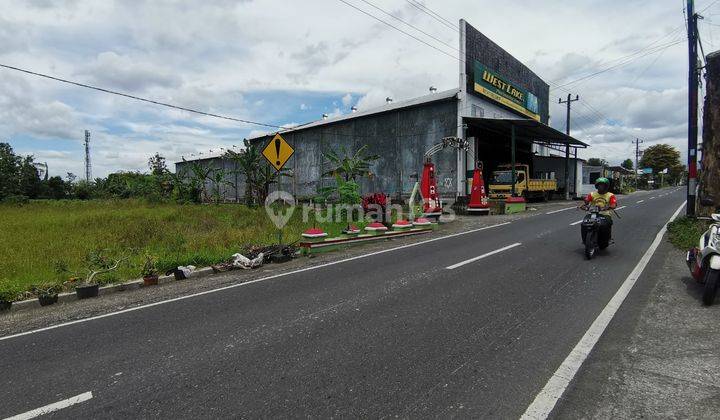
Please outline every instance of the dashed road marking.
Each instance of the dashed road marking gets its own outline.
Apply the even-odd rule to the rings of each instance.
[[[554,214],[557,213],[568,210],[575,209],[578,207],[567,207],[569,208],[565,208],[553,211],[547,212],[546,215]]]
[[[636,202],[639,204],[642,203],[646,200],[640,200]]]
[[[85,393],[51,404],[20,414],[10,417],[4,420],[25,420],[48,414],[94,398],[92,392],[85,392]]]
[[[476,257],[471,258],[467,260],[446,267],[446,269],[451,270],[462,266],[499,253],[521,245],[521,243],[515,243],[505,247],[486,253]]]
[[[112,312],[91,317],[70,321],[37,329],[0,337],[0,341],[6,340],[77,324],[105,318],[126,313],[206,295],[235,288],[248,286],[254,284],[278,278],[290,276],[300,273],[319,269],[369,257],[438,241],[508,225],[513,222],[506,222],[497,224],[442,236],[422,241],[351,257],[314,266],[307,267],[243,282],[182,296]]]

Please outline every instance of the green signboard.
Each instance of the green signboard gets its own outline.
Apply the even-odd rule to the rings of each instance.
[[[476,60],[474,63],[474,85],[475,91],[520,113],[538,121],[540,120],[538,103],[538,99],[535,95],[496,73],[480,63]]]

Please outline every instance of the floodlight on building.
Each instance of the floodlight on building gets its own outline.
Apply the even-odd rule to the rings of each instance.
[[[389,104],[393,102],[393,99],[390,97],[386,97],[386,103]]]
[[[322,119],[325,120],[329,119],[328,118],[328,114],[324,113],[322,115]]]
[[[431,94],[433,93],[436,93],[437,92],[437,88],[433,86],[431,86],[430,85],[429,90]]]
[[[351,112],[354,113],[358,111],[356,110],[358,110],[356,106],[352,106],[351,108]]]

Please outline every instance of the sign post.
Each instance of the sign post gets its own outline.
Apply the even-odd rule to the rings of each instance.
[[[276,169],[277,174],[277,178],[276,182],[277,186],[276,191],[279,192],[280,188],[280,172],[289,159],[294,153],[293,147],[278,133],[277,133],[266,146],[261,153],[272,166]],[[278,228],[278,241],[279,245],[282,245],[282,228]]]

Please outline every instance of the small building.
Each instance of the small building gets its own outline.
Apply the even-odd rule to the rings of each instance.
[[[558,184],[558,191],[563,192],[566,190],[565,177],[564,178],[566,158],[553,155],[544,156],[536,154],[533,158],[533,177],[543,179],[556,179]],[[583,180],[583,166],[585,161],[576,157],[568,158],[569,186],[568,192],[571,198],[576,198],[581,195]]]
[[[447,202],[469,194],[469,174],[480,162],[487,184],[494,168],[512,161],[529,164],[532,172],[554,174],[561,186],[565,188],[563,159],[554,158],[544,161],[538,158],[552,149],[565,151],[565,156],[577,156],[577,148],[585,148],[586,144],[549,126],[549,85],[518,60],[466,22],[460,20],[460,34],[459,87],[404,101],[389,102],[382,106],[331,118],[326,118],[279,132],[296,150],[286,166],[294,176],[282,180],[280,188],[291,193],[298,199],[310,199],[322,188],[335,182],[322,176],[329,168],[322,153],[344,147],[352,152],[367,144],[369,153],[381,156],[371,167],[373,178],[361,180],[362,192],[383,192],[398,200],[409,196],[422,171],[425,152],[448,136],[467,139],[471,150],[445,149],[430,157],[436,166],[439,192]],[[244,186],[242,175],[226,193],[226,199],[234,200],[243,195]],[[220,169],[233,165],[219,155],[196,160]],[[579,179],[577,159],[570,161],[570,192],[574,191]],[[264,148],[276,133],[272,132],[247,140]],[[175,167],[181,172],[190,162],[178,162]]]

